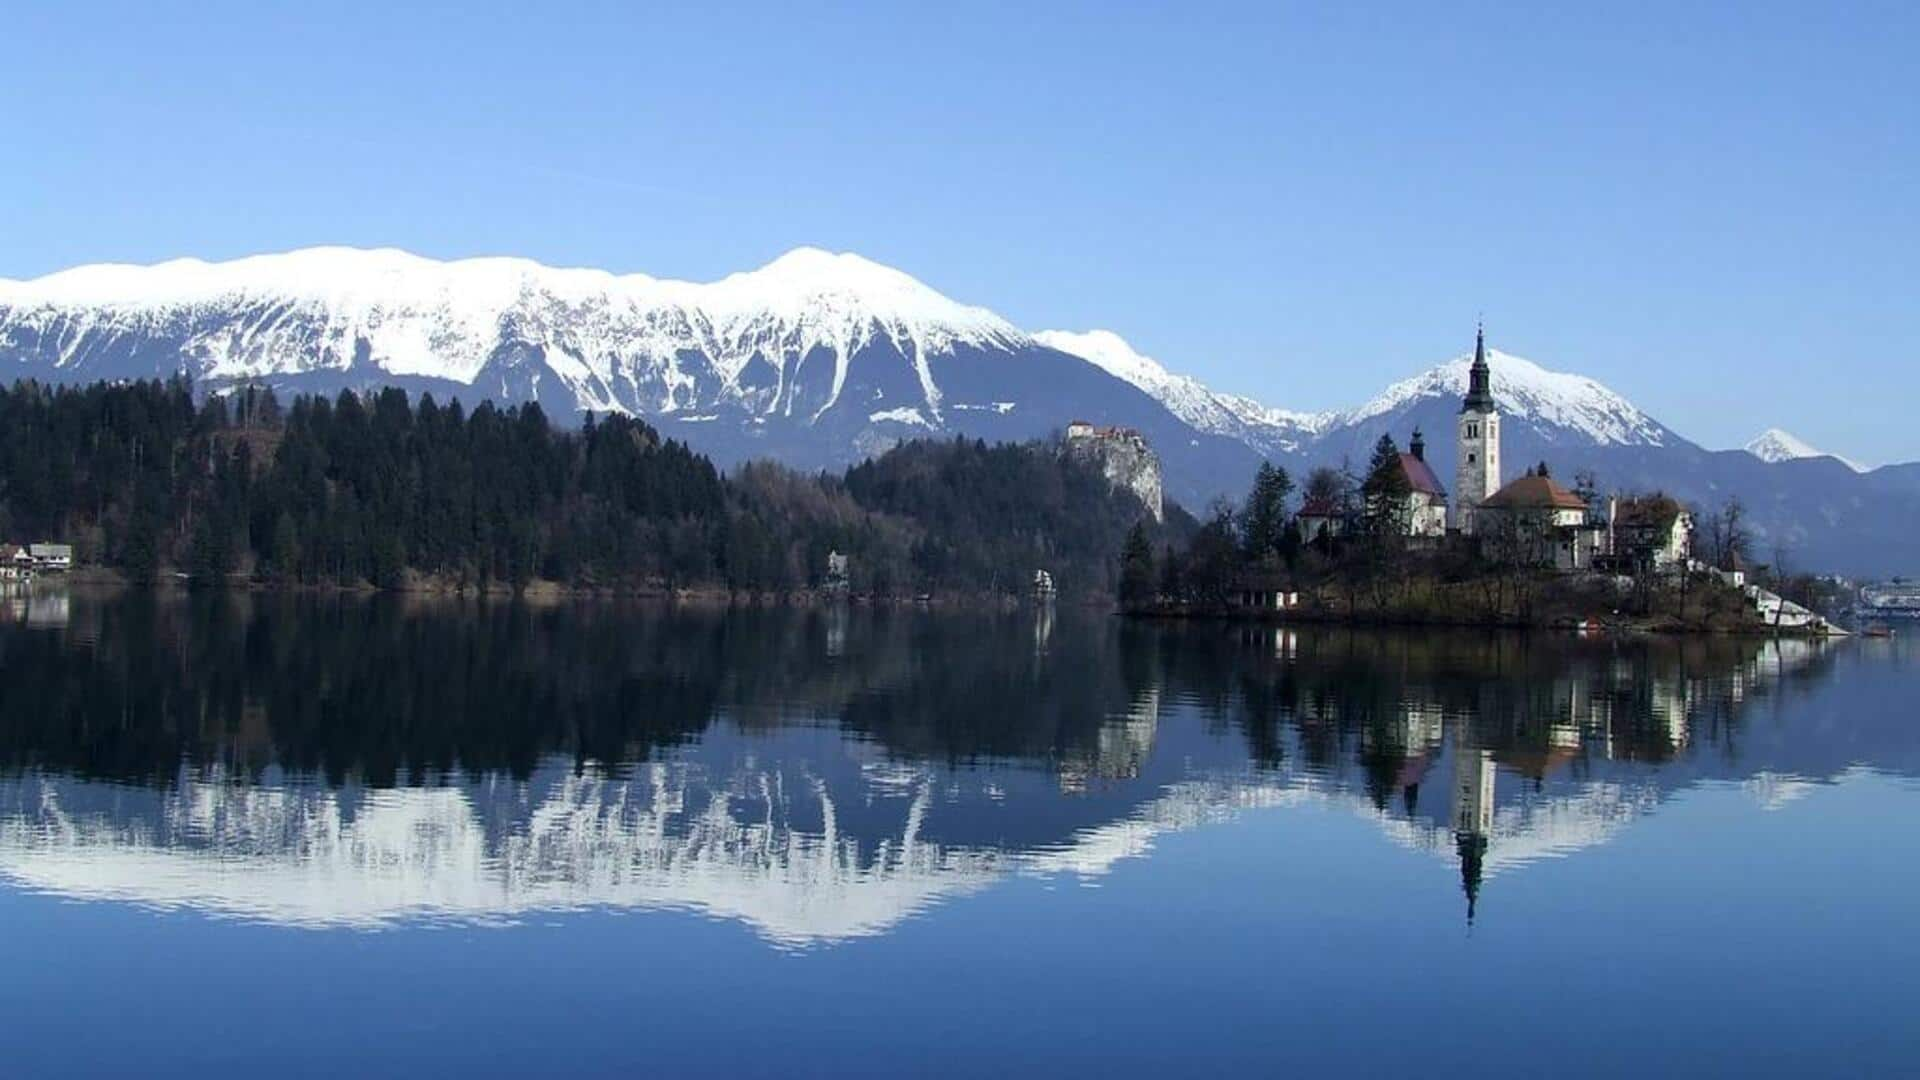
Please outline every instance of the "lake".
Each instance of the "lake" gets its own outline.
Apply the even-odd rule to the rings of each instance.
[[[858,609],[724,611],[606,604],[542,606],[421,599],[37,592],[0,597],[0,1063],[6,1075],[636,1075],[1132,1075],[1340,1071],[1347,1074],[1912,1074],[1919,1054],[1920,650],[1911,641],[1591,640],[1559,635],[1137,624],[1067,609],[989,615]]]

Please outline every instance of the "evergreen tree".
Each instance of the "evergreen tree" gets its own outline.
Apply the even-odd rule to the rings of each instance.
[[[1403,536],[1408,528],[1410,513],[1408,503],[1412,488],[1400,463],[1400,452],[1390,435],[1383,433],[1375,445],[1362,488],[1364,503],[1364,521],[1367,533],[1376,538]]]
[[[1026,580],[1036,566],[1048,566],[1063,590],[1085,594],[1116,591],[1124,537],[1142,515],[1138,502],[1048,443],[989,446],[978,440],[911,443],[837,476],[809,476],[763,463],[726,478],[707,460],[631,416],[593,416],[577,430],[557,429],[537,405],[464,407],[394,390],[292,398],[285,406],[255,387],[196,403],[190,383],[174,381],[51,388],[27,381],[0,388],[0,518],[13,534],[75,540],[79,560],[112,566],[143,582],[177,566],[210,583],[243,569],[273,580],[402,585],[410,571],[452,584],[536,578],[643,587],[727,584],[743,589],[786,589],[817,579],[830,550],[850,555],[858,589],[920,588],[977,590]],[[1141,524],[1151,544],[1186,535],[1192,520],[1172,507],[1172,525]]]
[[[1136,611],[1150,607],[1154,599],[1155,571],[1152,547],[1143,524],[1138,522],[1129,530],[1122,549],[1119,591],[1119,599],[1123,610]]]
[[[1183,565],[1180,556],[1169,543],[1163,551],[1159,589],[1161,595],[1176,603],[1186,601]]]
[[[190,555],[189,572],[195,585],[223,586],[232,568],[231,548],[228,537],[213,513],[201,515],[196,527]]]
[[[1212,608],[1225,608],[1234,576],[1240,564],[1240,552],[1235,533],[1232,507],[1222,500],[1214,505],[1207,521],[1196,534],[1190,546],[1188,563],[1185,569],[1185,584],[1193,602]]]
[[[273,529],[270,552],[268,562],[274,577],[283,581],[297,581],[302,572],[300,544],[293,517],[289,512],[283,510],[277,515]]]
[[[1287,526],[1288,516],[1286,502],[1292,490],[1292,481],[1285,469],[1264,461],[1260,466],[1240,517],[1243,552],[1249,561],[1258,562],[1276,553],[1281,544]]]

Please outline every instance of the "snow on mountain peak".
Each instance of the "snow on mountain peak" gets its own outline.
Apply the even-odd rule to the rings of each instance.
[[[830,320],[847,324],[871,321],[935,349],[961,342],[976,344],[1022,342],[1026,336],[986,308],[960,304],[905,273],[852,253],[836,253],[813,247],[801,247],[789,251],[759,269],[736,273],[711,284],[661,283],[665,290],[689,305],[732,317],[770,313],[791,321]]]
[[[389,375],[437,377],[471,385],[510,339],[536,347],[589,408],[620,408],[608,386],[665,383],[659,410],[672,413],[695,378],[679,368],[682,353],[704,353],[733,392],[763,408],[793,408],[788,379],[816,349],[832,353],[836,369],[827,408],[837,400],[853,353],[879,336],[911,357],[929,407],[938,414],[940,393],[932,378],[929,355],[957,346],[1024,345],[1026,337],[990,311],[957,303],[902,272],[854,255],[800,247],[755,270],[707,284],[548,266],[522,258],[492,257],[439,261],[392,248],[317,247],[217,262],[182,258],[145,266],[113,264],[78,267],[28,281],[0,280],[0,323],[10,323],[40,340],[54,327],[65,341],[85,342],[88,330],[139,331],[178,341],[181,356],[199,376],[232,379],[354,368],[363,363]],[[778,369],[779,384],[773,391],[734,385],[756,356]],[[57,367],[84,360],[80,354],[61,355]]]
[[[1297,412],[1265,406],[1250,399],[1213,391],[1191,377],[1174,374],[1109,330],[1085,332],[1045,331],[1033,335],[1037,342],[1082,358],[1155,397],[1187,423],[1207,432],[1238,437],[1265,451],[1298,449],[1302,444],[1335,429],[1359,424],[1436,397],[1457,399],[1466,393],[1472,357],[1462,356],[1388,388],[1384,393],[1356,409],[1315,413]],[[1550,371],[1526,359],[1489,349],[1496,403],[1507,414],[1577,431],[1600,444],[1663,445],[1668,431],[1614,391],[1586,376]]]
[[[1549,370],[1531,361],[1489,348],[1487,353],[1496,405],[1507,415],[1572,429],[1602,444],[1633,445],[1663,445],[1667,434],[1662,426],[1617,393],[1587,376]],[[1468,388],[1472,355],[1462,355],[1422,374],[1392,385],[1377,398],[1337,418],[1340,424],[1351,424],[1393,412],[1426,397],[1462,397]]]
[[[1174,372],[1109,330],[1022,332],[985,308],[961,304],[898,270],[850,253],[800,246],[755,269],[703,283],[551,267],[523,258],[493,257],[440,261],[392,248],[317,247],[217,262],[183,258],[151,265],[88,265],[26,281],[0,280],[0,337],[74,377],[111,368],[131,342],[145,341],[197,377],[220,381],[332,372],[363,381],[389,375],[448,380],[501,396],[535,392],[543,368],[585,408],[687,415],[731,404],[759,416],[817,418],[841,400],[854,357],[872,345],[895,352],[910,365],[918,392],[871,407],[884,415],[912,408],[935,428],[943,423],[944,395],[933,374],[934,359],[957,349],[1017,350],[1036,344],[1082,359],[1155,399],[1197,431],[1237,439],[1264,453],[1299,451],[1336,429],[1465,392],[1470,358],[1464,355],[1398,384],[1356,410],[1312,413],[1272,408]],[[1585,376],[1554,372],[1512,354],[1489,350],[1495,397],[1503,411],[1610,445],[1662,445],[1673,435],[1615,392]],[[1797,443],[1788,457],[1818,453]],[[536,380],[514,391],[510,377]]]
[[[1032,335],[1035,342],[1084,360],[1152,396],[1189,425],[1209,433],[1241,438],[1260,449],[1296,449],[1301,436],[1311,431],[1319,417],[1267,407],[1246,397],[1216,392],[1190,376],[1171,373],[1162,363],[1137,351],[1122,336],[1110,330],[1096,329],[1082,332],[1049,329]]]
[[[802,316],[830,300],[886,323],[945,328],[959,336],[1018,334],[987,309],[958,304],[904,273],[856,255],[801,246],[758,268],[708,283],[658,279],[642,274],[617,275],[596,269],[555,268],[520,257],[482,257],[440,261],[393,248],[323,246],[216,262],[184,257],[150,265],[100,264],[81,266],[25,281],[0,279],[0,306],[20,309],[41,306],[79,306],[122,309],[182,306],[239,296],[271,296],[343,307],[359,304],[398,308],[426,306],[459,297],[468,306],[501,308],[534,293],[575,302],[592,299],[640,308],[672,306],[721,309],[732,315],[750,308]]]
[[[1157,361],[1138,352],[1119,334],[1104,328],[1081,332],[1049,330],[1037,332],[1033,338],[1044,345],[1089,361],[1107,372],[1149,392],[1184,381],[1198,386],[1196,381],[1175,376]]]
[[[1747,452],[1769,463],[1804,458],[1823,456],[1823,453],[1797,437],[1779,428],[1770,428],[1746,444],[1744,448]]]
[[[1786,461],[1825,457],[1831,457],[1857,472],[1869,471],[1866,467],[1852,460],[1817,449],[1803,440],[1780,428],[1770,428],[1745,445],[1744,450],[1768,464]]]

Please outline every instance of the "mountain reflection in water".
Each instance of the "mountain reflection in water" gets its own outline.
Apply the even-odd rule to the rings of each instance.
[[[1839,657],[1877,649],[1876,663],[1907,664],[1891,643],[1716,640],[1614,642],[1533,635],[1146,626],[1074,613],[967,615],[837,609],[724,612],[593,605],[542,608],[396,600],[65,594],[0,627],[0,877],[26,889],[304,926],[374,927],[407,920],[485,922],[585,907],[686,909],[743,921],[781,947],[884,933],[915,912],[1014,875],[1096,875],[1151,849],[1157,834],[1229,819],[1251,808],[1308,802],[1350,809],[1460,879],[1463,915],[1483,918],[1492,880],[1527,863],[1600,844],[1680,790],[1709,781],[1741,782],[1764,808],[1860,767],[1914,776],[1920,757],[1895,710],[1862,710],[1845,724]]]

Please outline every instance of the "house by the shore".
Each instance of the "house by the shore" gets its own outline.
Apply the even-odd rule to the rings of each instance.
[[[1591,570],[1604,528],[1591,520],[1587,500],[1559,485],[1542,466],[1505,485],[1477,506],[1473,522],[1484,549],[1498,561],[1569,571]]]
[[[29,544],[28,552],[35,570],[49,572],[65,572],[73,567],[73,550],[70,544],[47,542]]]

